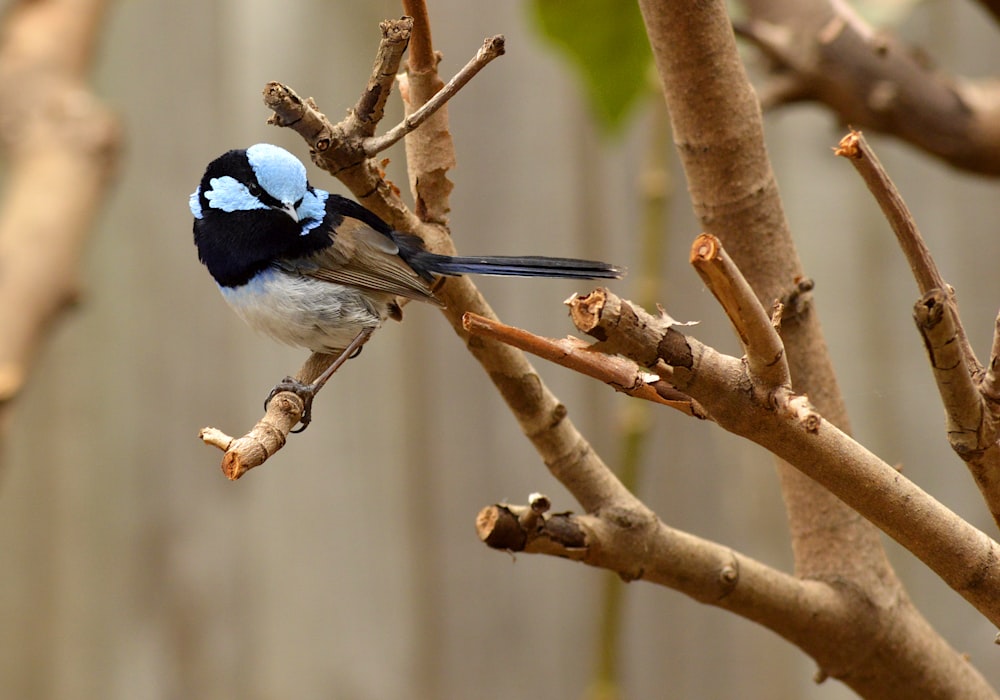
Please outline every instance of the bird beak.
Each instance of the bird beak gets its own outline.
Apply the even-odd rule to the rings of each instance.
[[[297,224],[299,221],[299,216],[294,204],[289,202],[282,202],[282,206],[277,209],[283,212],[290,216]]]

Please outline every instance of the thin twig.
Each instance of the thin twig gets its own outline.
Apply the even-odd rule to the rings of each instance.
[[[590,345],[577,338],[552,339],[533,334],[528,331],[471,313],[463,315],[463,327],[473,335],[495,339],[605,383],[621,393],[672,407],[688,415],[700,418],[708,418],[707,414],[697,402],[676,389],[656,375],[642,369],[633,362],[620,356],[614,356],[592,351]]]
[[[865,181],[896,235],[900,246],[910,265],[922,295],[933,289],[949,289],[936,265],[903,198],[860,131],[852,129],[840,142],[835,151],[836,155],[847,158]]]
[[[447,84],[429,100],[400,123],[382,135],[365,139],[363,146],[365,154],[369,157],[373,157],[380,152],[392,146],[423,123],[450,99],[490,62],[505,53],[505,39],[501,34],[487,39],[474,58],[469,61]]]

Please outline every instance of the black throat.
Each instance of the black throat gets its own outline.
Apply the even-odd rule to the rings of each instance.
[[[331,244],[329,236],[322,233],[323,226],[319,226],[307,235],[301,235],[301,225],[283,212],[272,209],[226,212],[205,208],[203,218],[194,220],[194,238],[199,257],[219,285],[226,287],[236,287],[245,284],[276,260],[302,257],[319,251]]]

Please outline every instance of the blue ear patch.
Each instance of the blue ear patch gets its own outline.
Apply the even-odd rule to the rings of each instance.
[[[252,195],[246,186],[231,176],[225,176],[217,178],[210,178],[209,183],[212,188],[203,193],[209,202],[211,208],[229,212],[270,208],[256,197]],[[199,214],[201,209],[199,204],[198,210]]]
[[[321,224],[326,214],[325,205],[329,196],[328,192],[310,187],[303,198],[301,203],[297,209],[298,216],[301,223],[301,235],[306,235]]]
[[[200,187],[189,196],[189,207],[195,219],[201,219],[203,215],[200,200]]]
[[[306,196],[308,183],[305,166],[294,156],[286,150],[276,146],[262,143],[254,145],[246,149],[247,159],[261,187],[270,195],[280,202],[289,203],[297,202]]]

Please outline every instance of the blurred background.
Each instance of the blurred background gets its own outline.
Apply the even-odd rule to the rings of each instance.
[[[335,121],[354,103],[366,81],[379,39],[378,21],[403,14],[396,3],[128,0],[112,10],[96,75],[97,90],[124,118],[128,143],[119,181],[88,251],[83,302],[57,326],[15,411],[0,471],[0,697],[24,699],[215,698],[583,698],[598,665],[599,615],[607,573],[559,559],[491,552],[476,537],[473,518],[484,505],[543,491],[560,511],[577,507],[537,458],[487,379],[434,308],[410,304],[403,324],[390,324],[319,395],[314,424],[265,465],[233,484],[221,476],[218,453],[196,436],[206,424],[240,435],[258,419],[270,386],[300,365],[306,355],[253,334],[230,312],[195,256],[187,200],[208,161],[226,149],[270,140],[309,160],[299,137],[268,125],[259,92],[276,79],[309,96]],[[653,97],[639,100],[613,135],[596,123],[580,82],[560,53],[544,42],[528,4],[442,1],[429,4],[443,78],[453,75],[491,34],[505,34],[508,54],[484,70],[449,106],[457,154],[450,225],[462,253],[592,256],[641,269],[645,171],[661,159],[670,172],[657,298],[677,319],[698,319],[697,337],[728,353],[738,351],[723,315],[686,262],[689,243],[698,233],[671,150],[662,146],[662,108]],[[767,117],[773,162],[859,440],[975,525],[996,534],[977,490],[945,441],[941,408],[910,313],[918,292],[891,234],[853,169],[831,153],[845,129],[818,107],[802,106]],[[852,698],[836,681],[814,685],[812,660],[762,628],[662,588],[636,582],[624,587],[619,658],[626,698]],[[643,453],[638,491],[667,524],[721,542],[783,570],[791,567],[783,510],[769,455],[712,427],[663,408],[645,415],[651,438]],[[946,278],[957,288],[968,332],[981,357],[987,356],[1000,296],[997,182],[957,173],[889,139],[868,135],[914,212]],[[954,73],[977,76],[1000,73],[1000,43],[992,23],[970,2],[918,3],[897,29]],[[915,602],[941,633],[998,685],[993,628],[914,558],[890,542],[890,553]],[[623,427],[634,419],[627,398],[540,361],[537,368],[606,461],[620,463]],[[588,283],[485,278],[480,285],[503,320],[546,336],[571,332],[562,300]],[[402,145],[390,151],[389,177],[407,190]],[[642,296],[635,274],[614,287],[626,298]],[[343,192],[338,182],[309,166],[314,185]],[[400,102],[393,96],[384,129],[400,120]]]

